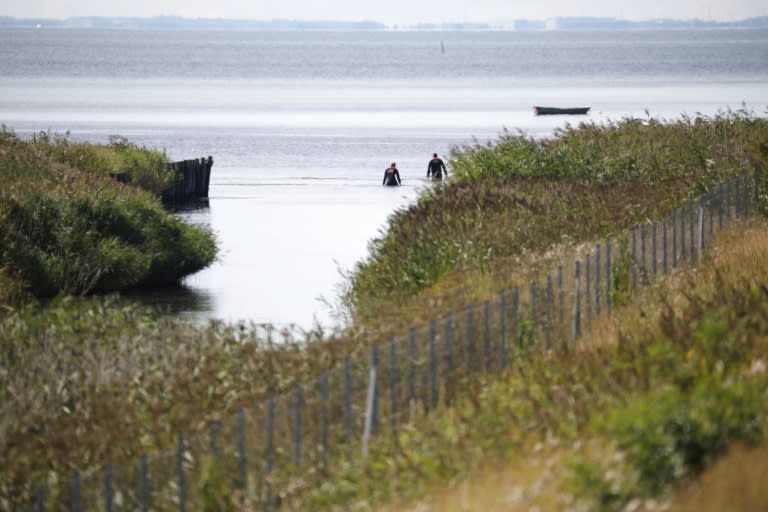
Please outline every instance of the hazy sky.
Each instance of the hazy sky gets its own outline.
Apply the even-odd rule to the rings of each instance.
[[[659,18],[729,20],[768,15],[768,0],[375,0],[101,0],[0,0],[0,16],[63,18],[73,16],[141,16],[176,15],[185,17],[271,19],[276,18],[310,20],[370,20],[390,24],[407,24],[421,22],[471,21],[497,23],[518,19],[543,19],[560,16],[604,16],[635,20]]]

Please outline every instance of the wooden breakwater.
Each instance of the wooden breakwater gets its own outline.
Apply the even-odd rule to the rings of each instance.
[[[161,192],[163,201],[172,202],[180,201],[197,198],[207,198],[209,187],[211,169],[213,164],[213,159],[211,155],[206,158],[187,160],[171,163],[170,166],[176,173],[178,177],[176,183]]]

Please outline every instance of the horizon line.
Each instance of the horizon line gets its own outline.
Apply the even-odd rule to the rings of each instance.
[[[427,21],[387,23],[371,19],[345,20],[341,19],[261,18],[200,17],[191,17],[172,14],[119,16],[103,15],[81,15],[62,17],[41,17],[13,16],[0,14],[0,19],[10,19],[22,21],[43,20],[61,21],[90,19],[135,20],[158,20],[201,21],[215,21],[240,23],[245,22],[272,23],[278,22],[301,23],[325,23],[352,24],[371,23],[388,27],[407,26],[474,25],[505,25],[517,22],[546,22],[558,20],[589,20],[597,22],[644,23],[675,22],[687,23],[691,22],[709,24],[733,24],[764,19],[768,19],[768,14],[729,20],[721,19],[705,19],[696,17],[688,18],[669,18],[661,17],[638,19],[632,19],[609,16],[555,16],[543,18],[517,18],[501,22],[481,21],[441,21],[437,22]]]

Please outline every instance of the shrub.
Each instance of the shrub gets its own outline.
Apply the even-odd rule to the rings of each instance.
[[[188,225],[165,211],[157,198],[148,192],[118,183],[107,174],[113,169],[125,169],[120,162],[130,155],[146,154],[150,160],[165,161],[163,157],[121,142],[123,149],[116,153],[107,148],[80,143],[76,144],[48,135],[35,137],[31,142],[22,141],[12,132],[4,128],[0,134],[0,177],[4,184],[0,194],[0,263],[4,279],[15,281],[15,285],[0,293],[8,300],[19,295],[20,289],[40,298],[57,294],[80,294],[170,283],[209,265],[215,257],[216,249],[212,234],[205,229]],[[66,159],[85,164],[86,170],[71,167]],[[156,172],[150,168],[146,174],[135,173],[137,181]],[[148,162],[135,158],[130,165],[141,166]]]
[[[689,474],[701,471],[733,441],[756,442],[763,435],[766,424],[765,410],[766,384],[764,380],[753,380],[723,382],[711,377],[698,382],[689,393],[677,387],[668,387],[652,392],[646,397],[612,413],[600,423],[600,428],[615,440],[620,450],[625,453],[629,464],[638,474],[639,491],[649,497],[663,492],[669,484]]]

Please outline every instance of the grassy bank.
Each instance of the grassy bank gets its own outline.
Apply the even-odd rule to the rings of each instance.
[[[577,348],[521,354],[510,371],[502,375],[467,378],[461,385],[453,406],[402,428],[397,443],[380,447],[366,465],[351,467],[331,485],[310,489],[293,504],[293,509],[334,510],[323,504],[353,503],[362,511],[379,502],[393,500],[384,510],[576,510],[634,510],[670,501],[686,503],[688,491],[675,500],[675,490],[683,489],[732,446],[748,453],[767,440],[768,418],[768,225],[763,222],[748,228],[741,226],[719,237],[714,250],[697,268],[683,269],[643,292],[631,304],[615,309],[611,317],[602,317],[593,333],[586,336]],[[768,492],[757,490],[750,496],[742,496],[725,488],[709,494],[711,501],[731,504],[730,510],[749,510],[747,503],[768,503]],[[744,456],[729,462],[732,471],[758,477],[749,466],[752,457]],[[412,500],[427,493],[430,498]]]
[[[399,210],[390,219],[388,230],[370,244],[368,257],[352,270],[344,301],[357,328],[377,332],[391,328],[391,335],[402,333],[409,327],[402,319],[428,320],[441,311],[461,309],[468,304],[480,302],[512,283],[525,284],[526,273],[552,267],[559,254],[581,243],[602,239],[649,219],[657,219],[705,189],[765,163],[766,149],[760,150],[768,138],[768,120],[743,112],[726,112],[710,118],[697,117],[668,122],[626,120],[600,125],[590,123],[558,130],[551,139],[535,140],[522,134],[505,133],[494,143],[457,148],[451,155],[453,180],[420,198],[415,207]]]
[[[453,405],[401,425],[396,444],[387,434],[373,444],[368,464],[335,460],[329,469],[293,479],[292,492],[282,494],[282,510],[368,510],[383,506],[390,510],[482,510],[500,508],[507,510],[563,510],[580,505],[586,510],[618,510],[635,500],[664,502],[678,483],[697,475],[736,442],[764,443],[768,419],[768,327],[768,226],[764,223],[738,227],[718,237],[709,256],[696,268],[682,269],[596,323],[594,334],[584,338],[577,349],[519,354],[512,368],[504,374],[469,377],[456,386]],[[5,318],[1,325],[3,368],[25,368],[25,372],[0,372],[2,395],[1,498],[35,493],[31,485],[106,461],[134,460],[141,451],[156,451],[173,444],[176,433],[207,432],[208,422],[232,416],[237,408],[261,401],[269,392],[286,389],[299,375],[316,374],[323,368],[336,365],[352,346],[340,342],[282,340],[280,334],[217,324],[204,329],[168,319],[160,319],[129,304],[66,301],[43,313],[31,308]],[[230,482],[217,478],[213,466],[188,483],[215,503],[237,507]],[[256,495],[246,495],[246,503],[259,510]]]
[[[10,462],[0,469],[0,501],[32,496],[37,482],[59,482],[73,471],[111,462],[135,461],[139,453],[169,449],[178,432],[207,434],[213,421],[232,417],[239,407],[254,404],[371,346],[452,310],[481,301],[560,262],[572,262],[579,245],[622,230],[639,220],[658,216],[705,186],[766,164],[768,122],[743,113],[727,113],[712,119],[687,119],[672,123],[626,121],[603,127],[587,126],[559,131],[551,141],[535,141],[507,134],[493,145],[464,148],[451,156],[456,179],[423,196],[415,207],[395,213],[387,233],[373,243],[371,257],[355,269],[346,299],[354,323],[345,333],[327,340],[320,331],[285,340],[279,332],[221,324],[198,327],[166,319],[117,300],[62,299],[45,308],[13,308],[0,321],[0,459]],[[581,350],[529,354],[501,377],[475,377],[462,382],[455,406],[404,426],[396,445],[383,440],[373,446],[368,466],[337,460],[330,480],[326,468],[292,480],[281,501],[283,509],[368,509],[389,501],[408,503],[493,464],[518,476],[526,461],[548,467],[536,454],[561,447],[562,474],[540,485],[536,479],[523,482],[542,488],[542,501],[565,492],[571,501],[609,507],[665,492],[674,480],[696,473],[736,438],[751,443],[765,436],[765,377],[750,366],[765,360],[766,227],[761,225],[717,243],[723,249],[694,272],[678,274],[612,320]],[[189,484],[216,503],[234,505],[237,501],[213,466]],[[79,171],[43,152],[61,177],[48,179],[52,190],[64,189],[59,180],[106,187],[101,177]],[[603,468],[618,461],[619,484],[601,478]],[[645,465],[659,462],[667,473],[655,483]],[[672,424],[699,437],[678,444]],[[32,227],[47,217],[28,199]],[[46,245],[57,255],[68,239],[64,233]],[[646,460],[645,449],[669,453],[669,460]],[[659,434],[635,446],[638,430]],[[638,159],[632,172],[619,172],[634,153]],[[317,418],[307,420],[307,429],[319,429]],[[25,282],[9,273],[10,284]],[[726,417],[733,429],[717,422]],[[649,417],[655,424],[634,422]]]
[[[42,133],[24,141],[5,126],[0,132],[0,171],[3,184],[0,197],[0,303],[15,304],[24,296],[47,297],[59,294],[76,295],[171,283],[210,264],[214,260],[216,248],[212,235],[203,229],[187,225],[165,211],[156,195],[175,179],[164,154],[136,146],[116,137],[107,146],[75,142],[65,137]],[[117,183],[118,174],[126,184]]]

